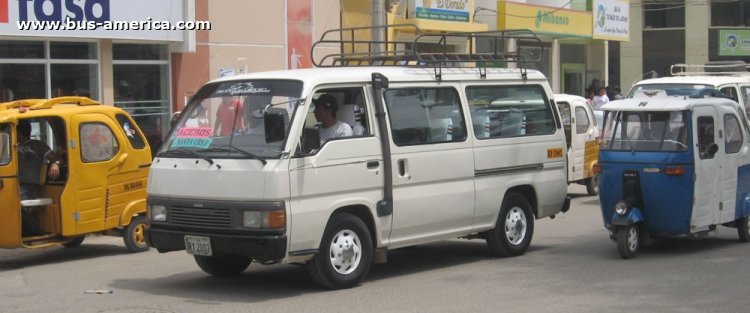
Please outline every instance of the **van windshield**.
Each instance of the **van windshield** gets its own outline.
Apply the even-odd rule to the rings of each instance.
[[[682,111],[664,111],[634,112],[624,111],[622,112],[609,112],[605,123],[602,138],[602,150],[648,151],[655,152],[683,152],[688,150],[688,131],[686,122],[686,113]]]
[[[715,86],[706,84],[697,84],[675,83],[666,84],[662,83],[663,84],[642,84],[633,87],[628,95],[628,98],[633,98],[638,93],[644,90],[663,90],[670,96],[686,96],[693,97],[716,96],[720,95],[720,91]]]
[[[290,123],[297,108],[304,100],[300,98],[303,85],[301,81],[287,80],[239,80],[212,84],[203,87],[189,103],[174,124],[167,139],[160,149],[159,155],[169,154],[175,156],[210,158],[250,158],[262,160],[270,158],[279,158],[289,133]],[[266,132],[275,128],[277,133],[284,133],[282,138]]]

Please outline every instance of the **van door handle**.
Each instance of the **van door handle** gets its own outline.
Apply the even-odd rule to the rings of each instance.
[[[379,161],[370,161],[366,163],[367,167],[367,169],[373,170],[378,168],[379,166]]]

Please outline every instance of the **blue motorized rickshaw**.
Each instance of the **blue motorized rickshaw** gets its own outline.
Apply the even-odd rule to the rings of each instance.
[[[728,99],[672,97],[657,91],[643,91],[641,97],[611,102],[602,107],[606,115],[597,170],[600,174],[600,203],[605,226],[617,243],[620,256],[627,259],[637,256],[643,240],[652,236],[667,236],[684,235],[695,237],[714,231],[719,226],[737,227],[741,242],[750,241],[750,137],[747,121],[738,104]]]

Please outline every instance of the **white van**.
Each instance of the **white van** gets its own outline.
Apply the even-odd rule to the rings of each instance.
[[[567,211],[565,144],[564,134],[548,83],[542,74],[533,70],[390,66],[386,67],[334,67],[255,73],[223,78],[207,83],[187,105],[153,162],[148,188],[150,227],[147,233],[148,243],[160,252],[187,250],[206,273],[220,276],[241,274],[253,260],[261,264],[282,263],[305,263],[314,281],[327,288],[353,287],[365,277],[374,259],[384,262],[387,250],[457,237],[485,239],[496,255],[515,256],[525,253],[533,236],[534,220]],[[327,113],[334,113],[336,120],[333,124],[325,122]],[[333,103],[313,105],[320,100],[333,98]],[[332,138],[321,138],[321,134],[337,134]],[[199,124],[205,115],[212,122]]]
[[[738,102],[745,110],[741,113],[750,117],[750,74],[747,70],[747,65],[743,62],[725,61],[711,62],[704,65],[684,64],[678,64],[672,65],[670,71],[673,76],[641,80],[634,84],[626,98],[631,98],[645,90],[662,90],[671,96],[687,96],[691,97],[702,96],[724,96]]]

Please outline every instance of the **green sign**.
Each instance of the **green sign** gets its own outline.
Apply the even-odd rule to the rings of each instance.
[[[750,56],[750,30],[720,30],[718,38],[719,56]]]

